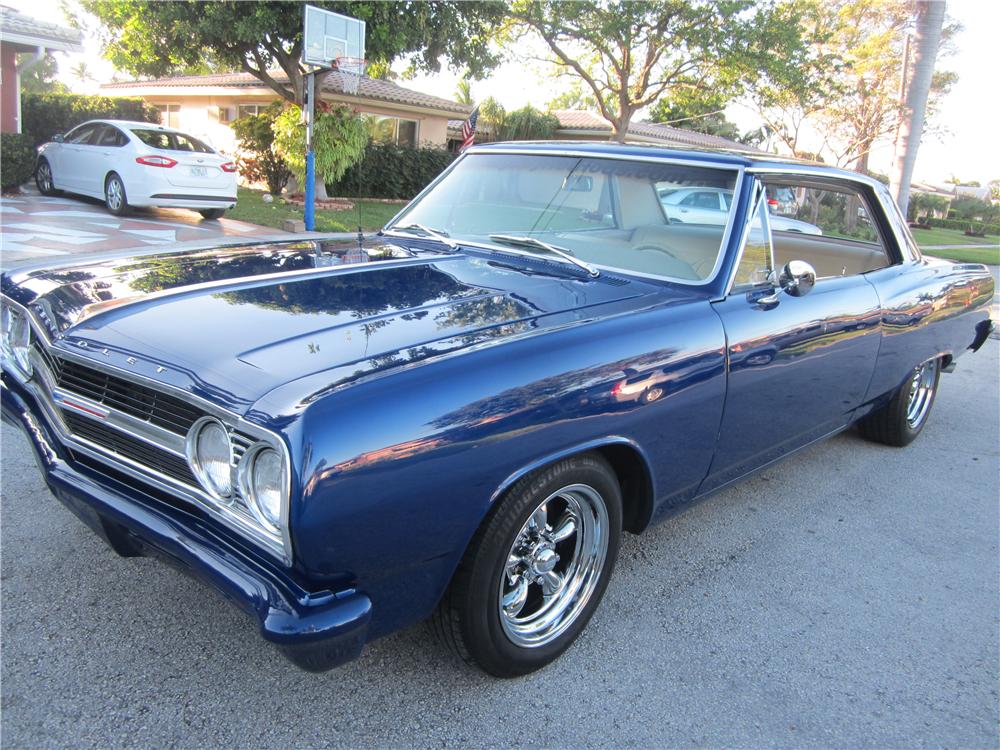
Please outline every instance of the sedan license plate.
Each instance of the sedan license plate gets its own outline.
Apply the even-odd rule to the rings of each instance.
[[[207,168],[202,166],[191,166],[190,169],[190,176],[201,177],[207,176]]]

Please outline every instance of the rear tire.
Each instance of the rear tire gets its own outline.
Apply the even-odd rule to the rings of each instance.
[[[57,195],[60,191],[55,188],[54,183],[54,179],[50,164],[44,157],[37,162],[35,173],[35,180],[36,186],[41,194],[45,196],[50,196]]]
[[[936,357],[916,367],[906,381],[896,392],[887,404],[864,417],[858,425],[863,436],[873,441],[897,447],[903,447],[911,443],[919,435],[927,421],[936,395],[940,374],[940,362]]]
[[[215,220],[221,218],[225,213],[225,209],[217,208],[201,210],[199,212],[205,220]]]
[[[622,499],[617,477],[606,461],[595,453],[569,458],[521,479],[504,494],[474,536],[430,624],[438,638],[461,659],[496,677],[515,677],[540,669],[561,655],[579,636],[601,601],[614,567],[622,529]]]
[[[110,213],[116,216],[124,216],[130,213],[131,209],[127,199],[127,195],[123,181],[117,173],[112,172],[106,177],[105,184],[105,200],[106,206]]]

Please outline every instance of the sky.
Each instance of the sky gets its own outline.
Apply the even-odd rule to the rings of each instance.
[[[921,144],[914,175],[916,181],[940,184],[952,176],[984,183],[1000,177],[1000,85],[997,81],[995,48],[1000,30],[1000,3],[996,0],[949,0],[947,14],[964,26],[955,43],[956,53],[938,61],[938,69],[954,70],[958,75],[958,82],[944,99],[934,124],[943,127],[944,134],[926,136]],[[569,80],[554,78],[549,67],[530,58],[544,56],[541,47],[519,45],[506,62],[494,71],[487,80],[473,82],[472,93],[477,100],[492,96],[510,110],[530,103],[541,108],[569,85]],[[58,54],[60,73],[59,78],[75,92],[97,93],[100,82],[110,81],[115,72],[113,66],[101,57],[100,45],[92,31],[87,30],[84,54]],[[444,68],[439,74],[423,75],[399,83],[407,87],[446,98],[453,98],[459,75]],[[2,0],[4,4],[36,18],[57,22],[64,22],[59,0]],[[888,174],[892,158],[892,142],[877,145],[871,156],[871,169]],[[749,109],[736,104],[727,109],[727,115],[743,130],[755,129],[760,124]],[[83,60],[96,81],[81,82],[74,79],[70,69]],[[78,11],[76,0],[67,0],[66,5]],[[401,71],[405,63],[394,66]]]

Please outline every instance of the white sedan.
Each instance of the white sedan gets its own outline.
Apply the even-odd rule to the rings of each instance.
[[[110,120],[96,120],[83,123],[64,135],[58,135],[40,148],[36,166],[36,184],[42,194],[51,195],[60,190],[103,199],[109,211],[116,215],[126,214],[131,207],[176,207],[197,210],[207,219],[217,219],[237,202],[237,177],[235,164],[198,139],[176,130],[151,123]]]
[[[730,205],[732,200],[732,192],[721,188],[699,187],[698,188],[662,189],[659,192],[660,201],[669,220],[674,223],[686,223],[716,225],[725,225],[728,219]],[[807,222],[771,213],[769,219],[772,230],[817,235],[823,234],[820,227]]]

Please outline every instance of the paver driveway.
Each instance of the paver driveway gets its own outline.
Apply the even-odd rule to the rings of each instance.
[[[206,221],[196,212],[177,209],[138,210],[128,217],[114,217],[99,201],[68,196],[46,197],[24,188],[24,195],[0,198],[0,245],[4,267],[80,252],[109,251],[186,243],[211,244],[240,238],[251,239],[290,238],[288,234],[271,228],[223,218],[215,221]]]

